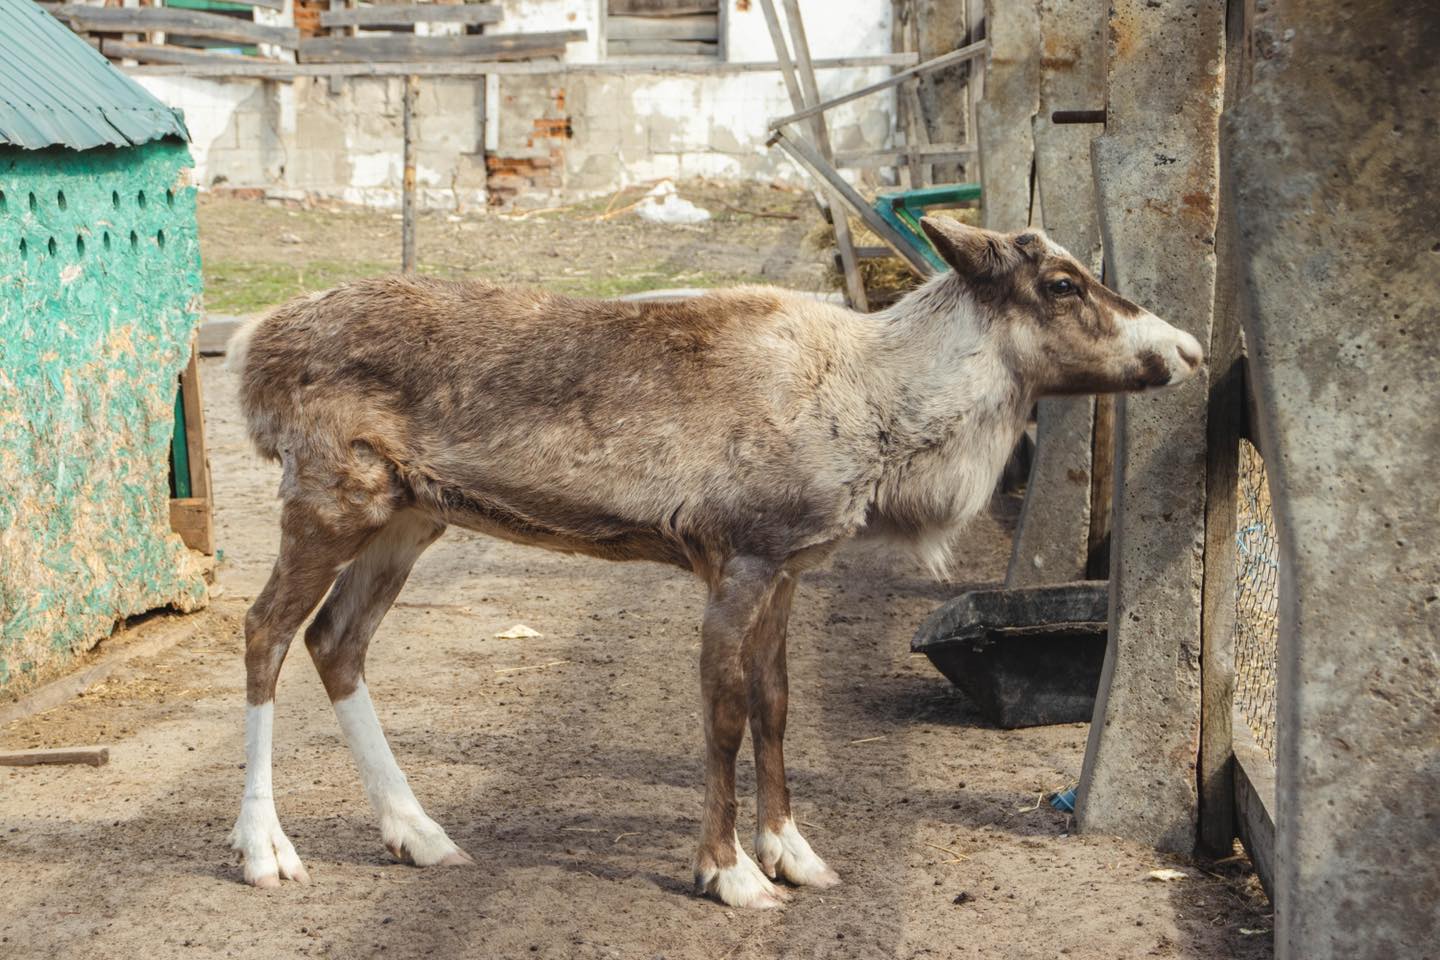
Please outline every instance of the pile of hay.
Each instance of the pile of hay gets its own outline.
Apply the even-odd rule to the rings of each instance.
[[[920,281],[900,257],[892,255],[882,259],[862,259],[859,264],[862,279],[872,308],[890,305],[919,285]],[[822,220],[805,238],[806,247],[824,254],[826,267],[824,281],[830,289],[845,291],[844,276],[835,259],[835,232],[832,224]],[[886,247],[885,243],[859,220],[853,218],[849,220],[853,243],[857,247]],[[931,215],[955,219],[968,224],[978,224],[980,210],[974,207],[934,211]]]

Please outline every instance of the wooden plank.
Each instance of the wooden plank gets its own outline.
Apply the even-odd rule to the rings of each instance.
[[[781,27],[773,0],[761,0],[764,16],[786,85],[793,109],[802,109],[807,105],[790,52],[787,39]],[[836,231],[836,244],[848,297],[852,305],[860,304],[869,305],[848,228],[848,222],[843,215],[837,223],[832,212],[829,217]],[[816,196],[825,196],[823,189]],[[811,61],[812,73],[815,64]]]
[[[472,4],[440,4],[427,3],[414,5],[388,5],[334,9],[319,14],[320,24],[325,27],[338,27],[342,26],[371,28],[393,26],[403,26],[425,23],[491,24],[501,22],[503,10],[494,3]]]
[[[45,748],[14,751],[0,751],[0,766],[74,765],[83,764],[98,767],[109,762],[109,748],[104,746],[88,747]]]
[[[188,498],[177,498],[169,500],[169,516],[171,530],[179,535],[187,548],[211,556],[215,553],[212,506],[210,501],[192,497]]]
[[[1087,540],[1088,544],[1087,579],[1108,579],[1110,574],[1110,537],[1114,495],[1114,434],[1116,411],[1114,394],[1096,396],[1093,426],[1091,462],[1090,523]]]
[[[1245,407],[1245,385],[1240,326],[1239,284],[1233,283],[1229,236],[1218,230],[1217,270],[1215,311],[1207,357],[1211,371],[1206,428],[1206,495],[1202,579],[1201,638],[1201,725],[1197,781],[1199,792],[1199,848],[1211,856],[1227,856],[1235,833],[1233,770],[1233,726],[1235,670],[1234,639],[1236,620],[1236,510],[1240,438]]]
[[[112,59],[131,58],[144,63],[175,64],[231,64],[235,63],[276,64],[282,62],[277,60],[216,52],[199,49],[146,43],[134,43],[106,38],[101,42],[100,48],[104,55]]]
[[[835,107],[892,87],[910,78],[948,66],[984,56],[988,49],[987,41],[979,41],[899,72],[886,79],[824,102],[820,102],[787,116],[772,121],[769,126],[773,129],[821,114]]]
[[[835,154],[835,163],[840,166],[894,166],[912,159],[917,160],[939,158],[947,159],[958,158],[967,158],[976,152],[976,148],[972,145],[945,143],[947,144],[927,144],[914,148],[905,147],[888,150],[879,150],[839,153]]]
[[[1276,781],[1275,768],[1253,737],[1244,718],[1238,715],[1233,717],[1234,742],[1233,782],[1236,832],[1244,845],[1267,896],[1274,902]]]
[[[855,253],[848,219],[839,208],[844,205],[832,192],[830,206],[832,224],[843,267],[851,307],[862,312],[869,312],[868,297]],[[793,48],[796,72],[807,107],[819,103],[820,99],[806,31],[797,0],[782,0]],[[828,127],[823,114],[816,114],[811,122],[817,153],[826,163],[833,162],[833,151],[828,132]]]
[[[113,8],[68,4],[57,9],[56,16],[68,21],[72,28],[93,32],[117,33],[166,31],[197,37],[232,41],[247,44],[268,43],[291,49],[300,44],[299,31],[292,27],[271,26],[217,14],[173,8],[155,7]]]
[[[615,63],[566,63],[511,61],[473,61],[437,60],[396,62],[286,63],[262,64],[198,64],[193,66],[161,64],[127,67],[124,72],[132,76],[239,77],[260,79],[291,80],[304,77],[418,76],[438,77],[504,76],[569,74],[730,74],[779,72],[782,66],[776,61],[726,62],[709,59],[656,58]],[[895,66],[915,62],[915,55],[903,53],[821,59],[812,62],[816,70]]]
[[[184,413],[187,457],[190,465],[190,486],[192,497],[209,502],[211,498],[208,456],[205,440],[204,419],[200,375],[198,365],[198,331],[192,333],[190,356],[187,366],[180,379],[181,400]]]
[[[719,9],[719,0],[608,0],[608,13],[612,16],[673,17],[704,13],[715,14]]]
[[[812,146],[800,139],[787,137],[783,131],[775,131],[773,142],[781,147],[816,180],[828,184],[836,196],[879,237],[892,247],[920,277],[925,278],[934,274],[934,268],[887,222],[876,213],[854,189],[832,167],[825,163]]]
[[[620,40],[610,39],[607,45],[607,54],[619,56],[717,56],[719,46],[714,42],[708,42],[693,40]]]
[[[498,60],[564,56],[566,42],[584,40],[587,34],[582,30],[474,36],[425,36],[403,35],[317,38],[304,40],[299,45],[299,57],[302,62],[315,63],[357,61],[368,62],[396,62],[446,58],[484,58]]]
[[[713,14],[665,18],[626,17],[610,16],[606,25],[608,40],[700,40],[714,42],[718,40],[718,18]]]

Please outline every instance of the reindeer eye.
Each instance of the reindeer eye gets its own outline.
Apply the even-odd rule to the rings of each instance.
[[[1072,281],[1063,278],[1052,281],[1047,284],[1047,290],[1052,296],[1061,297],[1076,293],[1078,289]]]

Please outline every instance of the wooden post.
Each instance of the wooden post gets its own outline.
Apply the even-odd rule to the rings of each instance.
[[[1239,286],[1235,274],[1233,220],[1221,194],[1216,233],[1216,292],[1211,337],[1206,356],[1212,373],[1207,409],[1206,504],[1202,570],[1201,647],[1201,721],[1197,779],[1199,795],[1198,850],[1214,858],[1231,855],[1242,809],[1236,800],[1250,795],[1236,785],[1236,741],[1234,725],[1237,500],[1239,439],[1248,433],[1245,365],[1241,335]],[[1234,103],[1241,73],[1241,46],[1227,41],[1224,103]],[[1268,893],[1272,871],[1268,863],[1262,871]]]
[[[414,272],[416,265],[416,146],[414,109],[419,89],[419,76],[409,74],[404,80],[403,113],[402,257],[401,270],[405,273]]]
[[[1226,301],[1217,306],[1208,361],[1213,375],[1208,403],[1205,531],[1202,569],[1201,672],[1201,721],[1199,760],[1197,772],[1199,795],[1199,848],[1210,856],[1229,856],[1235,835],[1233,774],[1231,761],[1234,754],[1232,723],[1235,667],[1234,646],[1236,571],[1236,497],[1238,473],[1238,445],[1244,408],[1244,380],[1234,287],[1222,260],[1217,288]]]
[[[907,148],[910,152],[908,167],[912,190],[930,186],[933,181],[933,167],[923,162],[917,154],[920,147],[929,145],[931,141],[919,89],[922,79],[917,77],[912,81],[902,84],[898,89],[901,111],[905,118],[905,131]],[[918,23],[918,12],[913,1],[908,8],[909,18],[905,28],[904,52],[919,52],[921,48]]]
[[[1102,395],[1095,398],[1092,443],[1090,509],[1087,557],[1086,579],[1104,580],[1109,578],[1110,564],[1110,527],[1114,496],[1114,439],[1115,401],[1113,395]]]

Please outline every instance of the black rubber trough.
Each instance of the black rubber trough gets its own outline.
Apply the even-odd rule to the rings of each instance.
[[[935,611],[918,630],[912,642],[912,651],[924,653],[951,682],[960,687],[990,721],[1004,728],[1090,721],[1104,660],[1108,623],[1108,584],[1102,580],[1029,588],[974,591],[960,595]]]

